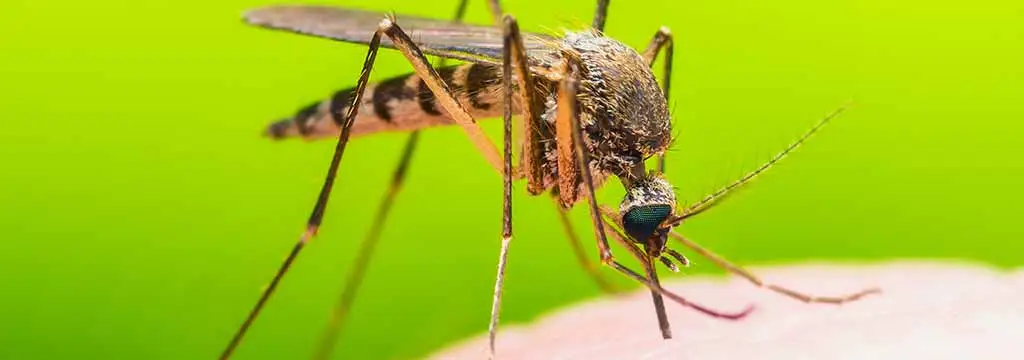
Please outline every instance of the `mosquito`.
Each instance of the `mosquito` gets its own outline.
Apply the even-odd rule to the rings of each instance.
[[[328,358],[364,275],[391,206],[400,189],[422,128],[457,125],[462,128],[482,157],[503,177],[501,243],[489,322],[489,354],[493,359],[507,257],[512,239],[512,181],[525,179],[528,194],[551,196],[578,260],[603,290],[614,290],[584,253],[580,241],[567,219],[567,211],[582,201],[590,212],[601,263],[650,289],[662,338],[672,338],[663,298],[713,317],[731,320],[743,319],[754,307],[734,312],[719,311],[688,300],[660,286],[655,266],[656,260],[674,272],[690,263],[684,255],[668,247],[668,237],[755,285],[807,303],[843,304],[880,291],[874,288],[839,296],[815,296],[766,282],[672,230],[686,219],[703,213],[785,157],[842,111],[842,107],[827,116],[766,163],[688,207],[677,204],[673,188],[663,176],[665,152],[671,141],[671,126],[668,108],[674,38],[668,28],[661,26],[643,53],[602,34],[610,0],[599,0],[590,29],[556,35],[520,32],[516,18],[503,12],[498,0],[487,1],[495,24],[489,27],[461,24],[467,0],[461,0],[454,22],[322,6],[274,6],[253,10],[243,16],[248,24],[369,46],[356,87],[338,91],[329,98],[307,106],[290,118],[270,124],[265,133],[272,138],[338,138],[325,180],[302,235],[219,358],[228,360],[306,243],[315,236],[320,227],[339,165],[350,138],[384,132],[411,132],[387,192],[376,213],[371,230],[364,239],[351,272],[315,356],[319,359]],[[413,67],[413,73],[373,83],[369,80],[379,48],[397,49]],[[617,209],[599,205],[594,191],[614,176],[623,184],[627,193]],[[476,119],[503,117],[503,152],[483,133]],[[643,275],[621,264],[610,251],[609,237],[629,251],[643,266]],[[521,117],[518,163],[513,165],[513,114]],[[433,67],[425,55],[464,61],[462,65]],[[664,65],[660,87],[651,68],[661,52]],[[646,170],[645,161],[658,156],[657,169]]]

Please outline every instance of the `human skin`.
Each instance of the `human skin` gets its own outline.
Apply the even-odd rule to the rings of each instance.
[[[666,301],[674,338],[662,341],[648,291],[641,290],[618,297],[609,296],[558,310],[528,324],[501,327],[496,348],[499,359],[902,359],[1024,359],[1024,270],[1002,271],[972,264],[905,261],[870,265],[812,264],[754,270],[766,281],[821,295],[839,294],[879,286],[884,292],[844,305],[806,304],[757,287],[740,278],[693,276],[665,283],[665,287],[690,300],[722,310],[738,311],[753,303],[755,310],[741,321],[726,321],[712,318]],[[487,337],[485,333],[431,355],[433,359],[486,359]]]

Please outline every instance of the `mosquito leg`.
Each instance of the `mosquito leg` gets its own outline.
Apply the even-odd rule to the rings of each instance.
[[[461,23],[464,18],[468,3],[468,0],[460,0],[458,5],[456,9],[455,15],[453,17],[453,23]],[[439,63],[439,67],[443,67],[445,62],[445,58],[442,58]]]
[[[521,58],[523,54],[515,54],[514,43],[518,34],[518,27],[514,18],[507,14],[503,19],[504,40],[503,47],[503,70],[504,100],[503,116],[504,124],[503,132],[504,148],[503,204],[502,219],[502,239],[493,294],[490,320],[488,329],[489,339],[489,358],[493,359],[495,355],[496,333],[499,319],[505,269],[507,265],[507,257],[512,235],[512,172],[512,111],[513,87],[512,82],[513,60],[517,55]]]
[[[664,66],[662,88],[667,103],[670,97],[672,64],[673,56],[673,37],[669,29],[663,26],[657,32],[649,45],[644,52],[643,55],[649,66],[653,66],[657,56],[663,48],[665,52],[664,59]],[[658,173],[665,173],[665,154],[660,154],[658,161]]]
[[[499,158],[493,144],[485,135],[480,127],[456,99],[449,88],[426,60],[423,54],[404,31],[389,17],[381,21],[379,31],[385,34],[403,54],[413,67],[416,73],[450,115],[468,134],[478,148],[491,163],[504,174],[504,183],[502,249],[500,254],[489,330],[492,355],[499,310],[504,271],[506,264],[508,248],[512,237],[511,226],[511,182],[514,172],[511,162],[511,75],[511,53],[506,52],[504,66],[506,80],[505,123],[505,150],[503,158]],[[510,42],[510,38],[506,36],[506,43]]]
[[[579,199],[579,186],[581,177],[579,167],[580,161],[577,154],[576,137],[571,119],[574,115],[575,108],[570,108],[570,104],[575,104],[575,90],[559,88],[557,98],[555,131],[556,139],[556,158],[558,174],[557,184],[559,198],[563,207],[569,207]],[[607,245],[606,239],[603,243]],[[582,179],[589,179],[587,176]],[[589,174],[589,170],[585,174]]]
[[[642,257],[641,263],[648,278],[651,284],[660,288],[660,283],[657,275],[657,271],[654,263],[654,259],[649,252],[645,252],[646,256]],[[665,311],[656,311],[656,315],[658,320],[660,330],[664,339],[668,339],[672,338],[670,324]],[[655,309],[663,309],[665,308],[663,296],[657,290],[652,290],[650,291]]]
[[[724,269],[745,279],[759,287],[766,288],[777,293],[808,303],[818,303],[841,304],[857,300],[869,294],[877,294],[882,291],[877,288],[869,288],[855,293],[838,296],[817,296],[808,294],[781,286],[765,283],[755,275],[739,266],[733,264],[724,258],[673,231],[669,234],[680,242]]]
[[[663,88],[668,88],[667,84],[671,70],[671,63],[673,48],[673,37],[668,27],[662,26],[656,33],[653,39],[643,53],[643,56],[649,66],[653,66],[656,58],[663,48],[666,52],[665,57],[665,70]]]
[[[332,104],[332,115],[337,119],[344,117],[342,129],[323,185],[311,214],[307,222],[306,229],[276,273],[271,282],[262,293],[259,299],[220,356],[220,359],[228,359],[240,343],[249,328],[257,317],[285,274],[307,242],[315,236],[322,221],[339,166],[362,98],[363,93],[366,87],[380,43],[382,33],[379,29],[371,39],[367,55],[360,75],[352,102],[345,107],[340,104]],[[343,109],[346,114],[340,114]]]
[[[502,244],[495,284],[489,328],[489,347],[491,356],[494,356],[497,326],[499,321],[500,306],[505,269],[507,262],[507,254],[512,235],[511,214],[512,148],[511,137],[513,93],[515,89],[512,80],[513,68],[516,75],[525,128],[524,134],[526,138],[523,145],[524,174],[528,181],[528,191],[534,194],[538,194],[544,191],[541,167],[542,156],[541,139],[538,130],[541,120],[539,108],[538,97],[533,87],[525,53],[525,49],[516,20],[510,15],[505,15],[502,22],[504,32],[503,59],[504,113],[504,171],[503,224]],[[500,13],[500,6],[496,1],[492,1],[492,8]]]
[[[521,107],[524,131],[524,140],[522,146],[522,159],[523,167],[521,175],[527,179],[527,191],[534,195],[538,195],[544,191],[542,164],[543,158],[542,138],[540,132],[543,121],[541,117],[544,99],[537,94],[526,59],[525,50],[518,27],[515,28],[513,42],[516,46],[512,55],[512,63],[515,68],[516,79],[521,98]],[[499,0],[489,0],[488,5],[497,24],[504,24],[502,7]]]
[[[500,0],[488,0],[488,5],[492,15],[493,21],[494,19],[495,24],[502,24],[502,20],[504,12],[500,4]]]
[[[590,169],[590,157],[583,143],[582,129],[576,116],[576,94],[578,67],[566,57],[563,80],[559,84],[557,96],[557,103],[556,128],[562,128],[567,123],[571,131],[568,139],[559,138],[558,141],[569,140],[573,146],[577,165],[581,174],[584,187],[586,192],[585,196],[589,202],[589,207],[598,242],[597,243],[600,253],[601,262],[606,264],[611,260],[612,256],[604,229],[603,222],[596,200],[594,187]]]
[[[565,128],[567,122],[571,124],[572,132],[571,141],[575,148],[576,159],[585,187],[585,196],[588,200],[594,228],[598,238],[598,245],[603,263],[614,267],[620,271],[621,266],[614,262],[607,240],[604,223],[596,200],[594,187],[591,172],[589,154],[583,143],[583,133],[576,114],[576,91],[578,71],[575,63],[570,60],[566,60],[565,75],[558,91],[557,106],[556,128]],[[663,338],[671,338],[671,332],[665,311],[661,288],[657,282],[653,267],[642,255],[639,260],[645,264],[645,269],[650,269],[651,281],[639,276],[644,284],[651,288],[653,300]]]
[[[420,134],[418,130],[412,132],[407,139],[400,159],[393,173],[392,180],[387,191],[378,208],[369,232],[362,242],[353,267],[340,296],[333,309],[327,326],[322,334],[320,343],[313,359],[325,360],[329,359],[337,342],[338,337],[352,306],[380,238],[381,233],[395,199],[402,187],[406,173],[417,145]],[[460,23],[464,17],[467,6],[468,0],[460,0],[453,19],[455,23]],[[442,57],[438,62],[438,67],[443,67],[446,59]]]
[[[519,99],[524,119],[523,163],[524,167],[523,176],[527,178],[528,191],[536,195],[544,191],[542,165],[543,157],[540,130],[542,121],[540,112],[541,100],[533,86],[532,77],[528,67],[523,41],[516,21],[511,15],[505,15],[502,19],[504,34],[503,80],[505,95],[505,149],[506,173],[511,170],[511,118],[514,87],[511,79],[514,70],[518,87]],[[502,250],[496,282],[489,330],[491,355],[493,355],[500,309],[501,291],[507,255],[507,240],[503,240]],[[511,239],[511,176],[505,176],[505,225],[507,230],[503,235],[503,239]],[[497,14],[501,13],[500,4],[494,0],[490,2],[492,10]]]
[[[602,291],[606,293],[620,293],[621,289],[615,286],[600,272],[598,267],[591,261],[583,249],[582,244],[569,219],[566,209],[554,199],[558,213],[560,222],[572,247],[575,256],[581,267],[584,268]]]
[[[592,24],[592,28],[598,31],[603,32],[607,16],[608,8],[610,0],[597,0],[598,4],[597,7]]]
[[[403,31],[393,18],[389,17],[382,20],[378,29],[391,40],[395,46],[409,62],[416,74],[435,97],[438,103],[447,111],[449,116],[465,131],[475,146],[489,163],[497,170],[503,169],[503,161],[495,145],[486,135],[476,121],[456,99],[449,86],[441,78],[437,72],[429,63],[422,52],[415,44],[404,30]]]
[[[538,195],[545,191],[542,166],[544,158],[541,130],[545,125],[542,117],[544,98],[538,94],[529,69],[524,42],[515,19],[510,16],[505,16],[503,21],[506,32],[506,45],[510,45],[510,60],[513,67],[519,94],[519,100],[523,121],[522,161],[523,165],[522,174],[526,179],[528,192],[534,195]],[[513,87],[512,83],[505,83],[506,88]]]

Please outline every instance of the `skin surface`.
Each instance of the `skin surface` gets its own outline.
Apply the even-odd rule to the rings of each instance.
[[[739,278],[692,277],[665,283],[667,287],[692,300],[724,310],[737,310],[751,302],[758,308],[745,319],[737,322],[717,320],[667,303],[674,339],[661,341],[647,290],[641,290],[615,298],[607,297],[551,313],[530,324],[504,327],[499,333],[497,349],[499,358],[506,359],[1015,359],[1024,358],[1024,347],[1019,343],[1024,337],[1024,270],[1000,271],[976,265],[930,262],[905,261],[866,266],[814,264],[775,268],[755,269],[765,280],[824,295],[852,291],[863,287],[880,286],[883,294],[840,306],[820,304],[808,305],[752,286]],[[432,359],[480,359],[486,356],[486,338],[478,336],[432,355]]]

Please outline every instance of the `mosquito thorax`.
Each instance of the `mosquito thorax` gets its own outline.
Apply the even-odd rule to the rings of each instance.
[[[650,157],[663,152],[671,141],[671,125],[665,97],[650,67],[637,51],[613,39],[591,31],[566,34],[562,45],[574,53],[579,62],[581,79],[578,95],[580,120],[584,127],[588,147],[593,155],[594,167],[604,172],[622,177],[624,170],[637,166]]]
[[[622,227],[634,242],[645,244],[651,255],[658,256],[664,248],[668,230],[659,226],[669,217],[672,216],[675,203],[675,196],[671,185],[663,178],[658,175],[651,174],[632,181],[627,185],[627,192],[620,206],[620,214],[622,218]]]

